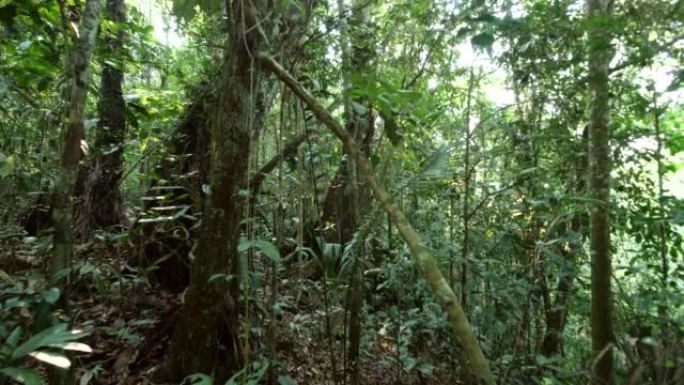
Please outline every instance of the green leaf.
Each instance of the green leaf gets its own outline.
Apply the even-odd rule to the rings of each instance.
[[[0,158],[0,178],[2,178],[6,177],[10,175],[14,172],[15,166],[15,157],[11,155],[6,157]]]
[[[495,38],[493,34],[487,32],[483,32],[472,37],[471,40],[471,44],[476,47],[480,48],[489,49],[494,44]]]
[[[16,348],[12,354],[11,359],[18,359],[42,347],[50,346],[52,344],[62,343],[77,339],[87,335],[86,333],[75,332],[67,330],[69,324],[61,323],[48,328],[35,335]]]
[[[186,383],[184,382],[189,380],[190,384],[199,385],[213,385],[213,381],[212,378],[205,374],[197,373],[198,374],[193,374],[186,377],[182,383]]]
[[[352,106],[355,112],[359,115],[365,115],[367,111],[367,108],[363,105],[357,102],[352,101]]]
[[[232,274],[228,274],[218,273],[213,275],[209,278],[208,282],[211,283],[218,279],[222,279],[226,282],[230,282],[234,277],[234,275]]]
[[[59,298],[60,296],[60,289],[55,287],[53,287],[41,293],[41,295],[42,299],[48,304],[55,304]]]
[[[270,242],[263,240],[254,241],[255,246],[261,250],[262,252],[274,262],[280,262],[281,257],[279,252],[275,246]]]
[[[444,145],[438,148],[425,163],[417,177],[420,178],[444,178],[451,175],[452,170],[450,170],[449,163],[449,150],[448,146]]]
[[[172,0],[172,12],[174,16],[176,16],[181,23],[189,23],[194,18],[198,11],[202,11],[206,14],[211,15],[221,11],[220,2],[213,0]]]
[[[22,328],[19,326],[17,326],[6,339],[5,344],[11,347],[13,347],[17,345],[22,335]]]
[[[25,51],[31,46],[33,42],[31,40],[27,40],[25,41],[24,41],[18,45],[18,49],[21,51]]]
[[[264,240],[258,240],[250,241],[242,240],[238,246],[238,251],[241,252],[248,250],[250,247],[254,247],[258,249],[274,262],[279,264],[281,261],[281,256],[279,252],[275,246],[271,242]]]
[[[24,368],[4,368],[0,369],[0,373],[1,373],[17,382],[27,385],[42,385],[43,383],[41,375],[36,371],[32,369]]]
[[[390,110],[380,109],[379,114],[384,122],[384,128],[388,138],[393,145],[398,145],[403,138],[399,132],[399,128],[394,116],[394,114]]]
[[[296,385],[296,383],[291,376],[287,375],[279,375],[277,381],[279,385]]]

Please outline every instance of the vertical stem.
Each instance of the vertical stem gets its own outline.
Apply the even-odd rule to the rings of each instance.
[[[455,188],[450,190],[449,197],[450,210],[449,213],[449,240],[451,245],[454,245],[456,241],[456,237],[455,220],[456,216],[455,197]],[[454,260],[455,256],[451,248],[450,250],[449,255],[449,261],[448,274],[449,284],[453,289],[454,285]]]
[[[666,321],[667,315],[668,270],[669,270],[667,255],[668,251],[667,240],[667,231],[665,222],[666,212],[665,214],[664,199],[665,194],[664,185],[664,169],[662,159],[662,153],[663,141],[660,124],[660,120],[661,112],[659,108],[655,86],[653,84],[653,96],[654,130],[657,146],[655,156],[657,165],[658,211],[659,252],[661,263],[661,277],[663,297],[658,309],[660,316]],[[667,324],[664,321],[663,325]]]
[[[610,248],[611,244],[610,233],[610,177],[611,165],[609,137],[609,65],[613,52],[610,42],[609,25],[609,0],[587,0],[588,17],[593,21],[588,33],[589,73],[588,91],[590,115],[589,132],[590,160],[589,177],[590,196],[598,203],[592,204],[590,216],[591,286],[591,318],[592,342],[591,385],[613,385],[613,352],[612,294],[611,285],[612,268]]]
[[[462,212],[463,224],[463,231],[460,280],[461,290],[461,306],[467,311],[467,281],[468,265],[467,261],[469,252],[469,227],[470,181],[471,172],[470,167],[470,152],[471,130],[470,128],[471,114],[472,94],[474,86],[474,72],[471,65],[468,87],[466,107],[465,130],[465,143],[464,166],[463,175],[464,173],[464,191]]]
[[[276,246],[278,250],[282,250],[283,238],[283,210],[282,206],[283,200],[283,167],[284,155],[282,151],[282,136],[285,123],[284,114],[287,98],[287,89],[282,86],[279,116],[279,123],[276,135],[276,146],[279,156],[277,180],[278,188],[277,204],[275,225],[276,235]],[[271,293],[269,303],[269,312],[270,316],[267,341],[269,352],[269,358],[271,365],[269,372],[269,384],[275,384],[275,374],[273,370],[273,365],[276,361],[276,345],[275,341],[276,325],[275,304],[277,299],[278,287],[278,266],[276,261],[271,261]]]
[[[392,229],[391,220],[388,214],[387,217],[387,239],[388,249],[391,250],[392,248]]]
[[[85,136],[84,119],[89,80],[90,61],[95,45],[101,7],[101,0],[90,0],[86,3],[79,30],[79,37],[74,41],[74,45],[67,55],[66,72],[67,83],[66,98],[66,119],[62,133],[64,138],[61,162],[61,174],[56,185],[53,211],[55,227],[53,257],[51,261],[50,271],[54,280],[56,274],[70,267],[73,251],[74,234],[72,229],[73,221],[72,195],[76,173],[82,153],[81,149]],[[61,279],[63,288],[63,305],[68,305],[67,290],[68,280]]]
[[[100,0],[88,0],[84,8],[78,35],[74,40],[71,49],[67,52],[65,69],[67,82],[66,93],[66,119],[62,127],[63,143],[60,174],[56,183],[53,199],[53,221],[54,225],[53,246],[53,253],[50,263],[50,283],[61,288],[60,306],[65,313],[69,315],[69,275],[68,270],[71,266],[74,245],[73,218],[73,195],[77,171],[81,157],[81,150],[85,137],[84,122],[89,80],[90,61],[94,50],[102,5]],[[75,378],[72,369],[55,373],[50,383],[59,384],[70,384]],[[64,6],[60,9],[64,12]]]
[[[662,287],[665,292],[667,289],[668,279],[667,238],[666,229],[664,220],[665,216],[665,211],[663,199],[665,194],[664,185],[664,171],[662,159],[662,153],[663,141],[660,124],[661,111],[659,111],[659,107],[657,99],[657,94],[654,86],[653,97],[654,125],[655,137],[657,145],[655,156],[657,164],[657,175],[659,218],[659,234],[660,240],[659,249],[661,261]]]

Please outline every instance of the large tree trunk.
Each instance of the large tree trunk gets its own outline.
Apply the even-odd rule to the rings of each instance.
[[[87,237],[92,230],[123,223],[122,201],[119,185],[123,173],[122,168],[126,128],[125,107],[122,89],[124,68],[123,67],[123,28],[114,34],[105,37],[104,46],[110,59],[104,62],[102,70],[99,106],[99,118],[94,146],[95,156],[91,163],[81,169],[77,184],[77,193],[80,197],[76,210],[76,232],[82,237]],[[107,0],[107,19],[116,24],[125,23],[125,7],[124,0]]]
[[[591,317],[592,341],[591,384],[600,385],[611,385],[613,381],[613,345],[614,341],[612,319],[611,269],[609,208],[611,163],[609,141],[609,63],[613,53],[610,42],[609,27],[609,0],[587,0],[588,17],[592,20],[589,31],[589,80],[588,84],[590,113],[589,132],[589,194],[597,202],[592,205],[590,215],[591,288]]]
[[[348,131],[339,124],[304,87],[288,73],[271,56],[261,53],[257,56],[261,63],[272,72],[292,90],[311,110],[319,120],[338,136],[357,164],[357,170],[386,212],[409,248],[410,252],[418,270],[423,276],[445,311],[448,315],[449,320],[456,337],[462,345],[467,364],[482,383],[486,385],[495,385],[495,379],[483,354],[473,330],[456,296],[441,272],[437,264],[422,241],[420,236],[411,225],[401,210],[393,203],[389,194],[385,188],[376,181],[371,166]]]
[[[133,226],[134,241],[139,248],[139,252],[129,260],[132,265],[148,267],[154,266],[151,277],[153,282],[172,292],[182,292],[189,284],[190,264],[188,256],[195,243],[197,217],[202,213],[202,185],[209,183],[210,124],[213,120],[209,117],[216,112],[217,97],[207,81],[199,85],[194,94],[194,101],[189,104],[179,125],[175,128],[173,138],[169,144],[170,150],[156,168],[157,179],[153,181],[144,201],[142,215]],[[182,210],[186,210],[184,215],[174,220],[166,220]]]
[[[240,233],[246,184],[253,127],[252,114],[260,87],[258,66],[254,66],[251,57],[258,50],[261,30],[260,21],[256,14],[256,9],[262,9],[259,5],[236,0],[228,7],[232,12],[228,18],[231,24],[223,73],[224,79],[215,122],[212,126],[212,142],[213,146],[211,178],[211,189],[205,207],[201,233],[195,260],[192,266],[190,283],[172,335],[164,367],[158,373],[160,379],[180,381],[184,376],[194,373],[213,373],[219,378],[224,378],[238,370],[243,360],[241,343],[239,339],[238,308],[239,285],[242,279],[239,253],[237,249]],[[224,276],[210,281],[210,277],[218,274]]]
[[[362,212],[369,202],[368,188],[358,179],[354,182],[350,173],[352,159],[346,158],[338,169],[326,192],[319,228],[324,229],[323,236],[327,242],[333,242],[344,244],[350,240],[357,228],[358,222],[353,219],[353,211],[357,206]],[[349,119],[346,125],[357,141],[361,143],[361,150],[367,158],[370,154],[370,143],[373,136],[374,128],[371,117],[365,116],[361,120],[356,112],[356,117]],[[354,195],[358,195],[358,199],[353,199]],[[351,189],[356,188],[356,193]],[[372,114],[369,109],[368,114]],[[355,183],[356,187],[351,186]]]

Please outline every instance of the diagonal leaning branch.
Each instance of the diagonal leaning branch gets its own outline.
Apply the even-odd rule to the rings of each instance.
[[[358,171],[363,177],[374,194],[375,198],[380,202],[409,248],[415,264],[448,315],[451,326],[462,346],[472,372],[486,385],[495,385],[495,380],[488,363],[481,350],[471,326],[453,291],[442,274],[436,262],[422,242],[420,236],[412,226],[404,215],[392,201],[390,196],[386,189],[376,181],[372,167],[359,149],[353,138],[311,94],[277,62],[269,54],[259,53],[258,59],[263,67],[269,70],[290,88],[308,107],[323,124],[335,133],[355,160]]]

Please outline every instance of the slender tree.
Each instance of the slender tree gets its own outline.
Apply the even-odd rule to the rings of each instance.
[[[60,304],[64,312],[69,313],[69,279],[68,269],[70,268],[74,250],[73,213],[73,195],[77,173],[85,137],[85,112],[89,81],[90,58],[95,47],[101,9],[101,0],[87,0],[84,7],[78,31],[70,42],[69,50],[67,51],[65,73],[66,82],[65,97],[65,120],[62,127],[63,140],[60,172],[56,181],[52,204],[54,229],[53,242],[53,253],[50,265],[51,283],[61,288]],[[50,372],[50,383],[64,385],[73,383],[73,370]],[[61,12],[63,20],[66,20],[66,10],[62,2]],[[63,26],[65,35],[69,36],[66,21]]]
[[[89,84],[89,72],[92,53],[95,47],[101,9],[101,0],[87,0],[85,5],[77,34],[74,38],[67,55],[66,66],[66,76],[67,80],[65,110],[66,118],[63,127],[63,137],[60,175],[56,183],[53,201],[53,220],[54,224],[53,253],[50,270],[53,278],[64,275],[60,273],[70,266],[73,253],[74,236],[73,231],[73,191],[85,137],[85,127],[84,123],[86,102]],[[67,299],[67,279],[60,279],[64,289],[63,298],[65,306]],[[66,10],[63,6],[62,11],[64,20],[66,20]]]
[[[613,385],[613,340],[611,276],[611,253],[609,201],[610,197],[610,178],[611,164],[609,138],[609,65],[612,54],[609,30],[610,5],[613,1],[605,0],[587,0],[587,11],[590,22],[589,27],[588,54],[589,77],[588,84],[590,113],[589,128],[589,194],[595,201],[591,208],[590,217],[591,287],[591,305],[592,355],[590,383],[596,385]]]
[[[347,244],[358,230],[361,220],[362,207],[368,204],[368,189],[357,172],[356,160],[345,150],[345,157],[328,192],[324,217],[335,216],[331,220],[336,222],[338,241],[342,244]],[[343,20],[340,37],[340,44],[342,48],[342,66],[344,89],[351,88],[351,76],[356,73],[372,77],[372,64],[375,48],[372,32],[371,17],[372,5],[364,0],[352,1],[348,23]],[[346,307],[349,315],[346,367],[352,385],[356,385],[360,383],[359,372],[361,325],[361,312],[363,289],[362,260],[364,247],[357,244],[353,253],[355,257],[351,267]],[[358,141],[363,141],[366,157],[370,152],[370,142],[373,136],[372,111],[368,102],[362,98],[351,98],[346,97],[344,105],[345,128]],[[338,0],[340,18],[344,17],[344,1]],[[364,108],[353,108],[354,104]],[[337,206],[331,208],[330,204]]]
[[[362,179],[356,175],[354,162],[351,157],[346,156],[340,165],[326,193],[321,221],[322,227],[329,223],[334,224],[334,231],[326,235],[327,240],[344,244],[351,239],[359,224],[359,218],[355,214],[356,209],[362,212],[368,201],[368,188],[363,183]],[[340,40],[342,52],[342,74],[345,89],[352,87],[351,76],[355,74],[361,74],[371,79],[373,70],[371,63],[375,53],[370,16],[372,4],[364,0],[354,0],[351,5],[348,16],[344,16],[346,12],[342,0],[339,4],[342,23]],[[367,158],[370,154],[370,142],[374,134],[373,113],[367,100],[356,98],[345,98],[344,109],[345,127],[361,145],[362,150]]]

